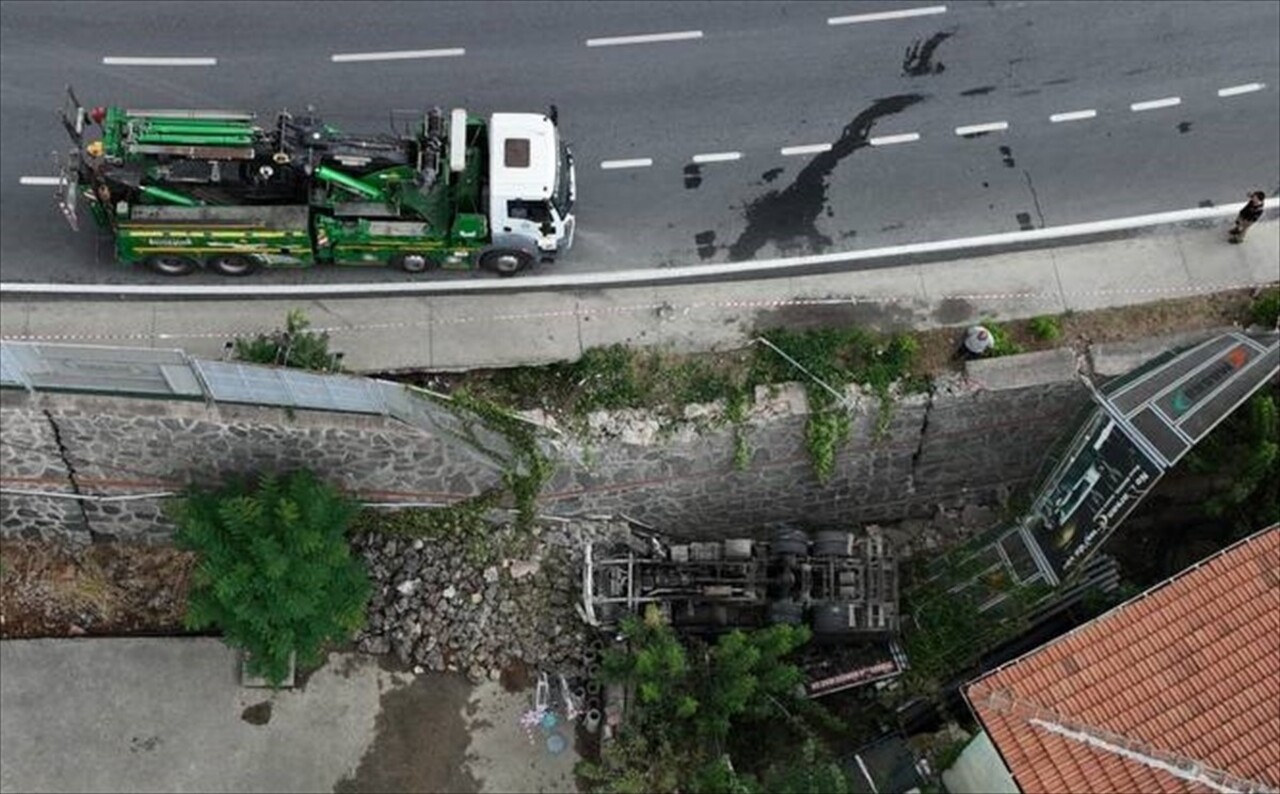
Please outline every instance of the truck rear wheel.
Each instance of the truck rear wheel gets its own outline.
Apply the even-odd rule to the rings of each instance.
[[[480,266],[497,273],[501,276],[512,276],[524,269],[530,263],[531,257],[526,253],[518,250],[500,249],[487,252],[481,257]]]
[[[435,268],[437,264],[434,259],[425,254],[417,253],[397,254],[393,259],[391,264],[407,273],[420,273]]]
[[[772,531],[770,538],[770,554],[774,557],[788,555],[803,556],[808,553],[809,543],[809,537],[804,531],[794,527],[782,526]]]
[[[226,276],[238,277],[250,275],[259,269],[259,262],[251,257],[237,254],[224,254],[211,257],[207,260],[207,266],[219,274]]]
[[[828,556],[847,557],[851,556],[849,533],[844,531],[823,530],[816,533],[814,541],[814,548],[813,552],[815,556]]]
[[[147,267],[157,273],[168,276],[181,276],[191,274],[198,266],[198,262],[193,258],[188,256],[172,254],[160,254],[149,257],[146,261]]]

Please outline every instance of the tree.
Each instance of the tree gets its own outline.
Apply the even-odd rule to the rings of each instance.
[[[255,489],[239,482],[217,492],[192,491],[176,507],[177,545],[198,554],[184,623],[191,629],[220,628],[227,644],[249,652],[248,671],[263,676],[275,687],[288,675],[290,655],[296,652],[300,665],[318,665],[325,642],[345,639],[363,624],[370,585],[361,561],[352,558],[345,533],[358,508],[335,489],[317,480],[309,471],[299,471],[285,477],[263,476]]]
[[[621,631],[628,642],[628,650],[607,650],[603,666],[605,678],[631,687],[636,695],[618,740],[604,750],[599,764],[582,763],[578,771],[593,790],[618,794],[632,791],[751,794],[764,790],[751,769],[769,769],[770,776],[797,791],[832,780],[820,747],[802,718],[822,709],[800,698],[801,672],[785,658],[810,638],[808,628],[780,625],[749,632],[731,631],[709,646],[696,642],[684,645],[652,604],[641,619],[632,616],[622,622]],[[729,740],[732,735],[756,734],[766,730],[774,750],[783,754],[780,763],[749,752],[737,758]],[[808,770],[790,770],[793,755],[785,742],[795,738],[795,728],[808,739],[807,754],[798,759]]]

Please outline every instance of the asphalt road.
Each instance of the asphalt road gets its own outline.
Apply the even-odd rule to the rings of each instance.
[[[153,283],[161,278],[112,264],[109,243],[87,230],[71,234],[52,205],[52,188],[21,185],[20,177],[52,175],[51,152],[67,145],[54,113],[69,82],[87,104],[245,108],[265,114],[313,103],[329,122],[350,129],[385,130],[388,109],[463,106],[476,110],[541,110],[554,101],[578,157],[579,244],[554,270],[561,273],[748,259],[886,246],[1177,209],[1243,196],[1251,188],[1280,193],[1280,2],[947,2],[946,12],[831,26],[827,18],[929,6],[924,2],[292,3],[5,2],[0,13],[0,280]],[[259,274],[262,283],[406,279],[381,269]],[[333,63],[332,55],[463,48],[462,56]],[[216,57],[214,66],[104,66],[106,57]],[[678,40],[588,47],[592,38],[684,32]],[[962,138],[955,128],[999,122],[1008,129]],[[827,152],[783,155],[783,147],[832,144]],[[1132,104],[1177,97],[1178,105],[1134,111]],[[738,159],[694,164],[695,155],[737,153]],[[650,159],[646,167],[602,168],[601,162]],[[1050,116],[1088,110],[1095,116],[1053,123]],[[1257,83],[1264,88],[1221,97],[1218,90]],[[875,139],[912,134],[919,139],[882,145]],[[199,274],[183,283],[220,280]]]

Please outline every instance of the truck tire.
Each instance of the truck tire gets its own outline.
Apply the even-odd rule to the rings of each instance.
[[[252,257],[236,254],[221,254],[210,257],[205,261],[208,268],[224,276],[239,277],[250,275],[259,269],[260,263]]]
[[[803,620],[804,605],[792,600],[770,601],[768,608],[768,622],[772,625],[800,625]]]
[[[481,267],[492,271],[503,277],[513,276],[528,266],[532,259],[526,252],[510,249],[497,249],[484,253],[480,260]]]
[[[397,254],[392,260],[392,264],[399,269],[408,273],[420,273],[437,267],[437,261],[428,254],[412,252],[414,253]]]
[[[787,555],[802,556],[808,554],[809,544],[809,537],[804,531],[793,527],[777,527],[771,534],[770,545],[770,555],[776,557]]]
[[[847,557],[851,556],[849,537],[850,533],[843,531],[824,530],[816,533],[812,552],[816,556],[826,556]]]
[[[182,276],[190,274],[198,268],[198,263],[193,257],[175,254],[158,254],[150,257],[146,260],[147,267],[157,273],[167,276]]]
[[[812,625],[814,634],[828,637],[847,636],[855,633],[855,629],[849,625],[849,609],[853,602],[833,601],[819,602],[813,606]]]

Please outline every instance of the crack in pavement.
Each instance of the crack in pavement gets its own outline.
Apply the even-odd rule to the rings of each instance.
[[[765,244],[772,242],[783,250],[800,247],[797,238],[803,238],[814,251],[821,253],[832,244],[832,239],[816,229],[816,221],[826,207],[829,176],[839,163],[859,149],[869,146],[870,133],[876,121],[883,117],[896,114],[926,98],[919,94],[903,94],[878,99],[868,108],[857,115],[843,130],[840,137],[828,151],[817,154],[797,175],[794,181],[783,190],[771,190],[748,203],[743,210],[747,227],[729,247],[730,261],[742,261],[752,258]]]

